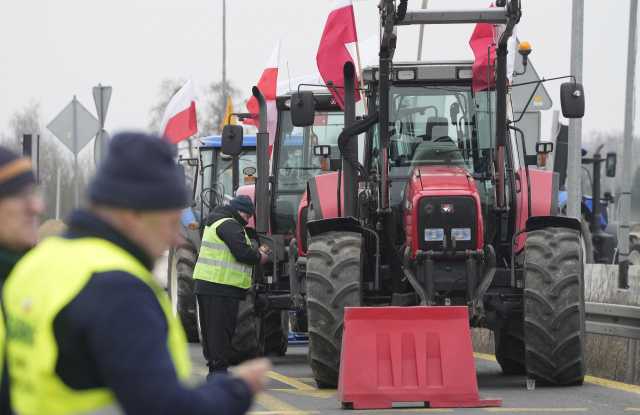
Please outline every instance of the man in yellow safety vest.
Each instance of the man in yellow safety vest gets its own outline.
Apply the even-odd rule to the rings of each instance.
[[[198,259],[194,270],[195,288],[198,302],[203,352],[209,368],[209,375],[226,372],[230,362],[232,339],[235,332],[240,301],[244,299],[251,285],[252,269],[255,264],[268,262],[268,256],[264,248],[257,249],[253,247],[245,229],[246,224],[254,214],[254,204],[248,196],[242,195],[234,198],[226,205],[217,207],[207,219],[207,225],[204,232]]]
[[[19,415],[126,414],[244,414],[250,406],[254,395],[264,387],[268,361],[253,361],[238,367],[233,376],[219,377],[194,388],[186,382],[190,375],[190,358],[183,328],[173,314],[169,298],[151,274],[155,260],[179,238],[179,222],[181,209],[186,206],[188,193],[181,170],[175,162],[175,147],[158,137],[137,133],[121,133],[112,139],[107,156],[89,187],[89,207],[74,212],[67,222],[69,229],[63,237],[50,237],[43,241],[18,263],[5,283],[3,297],[7,320],[7,359],[11,377],[11,395],[13,410]]]

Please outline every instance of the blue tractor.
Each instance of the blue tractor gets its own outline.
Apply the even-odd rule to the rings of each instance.
[[[207,216],[217,206],[232,198],[239,186],[253,184],[256,166],[256,136],[244,136],[241,154],[237,157],[230,157],[221,152],[221,136],[217,135],[201,138],[198,150],[198,157],[194,158],[183,158],[179,160],[193,172],[190,176],[193,181],[193,205],[182,212],[182,233],[184,241],[174,252],[175,271],[172,276],[172,298],[176,298],[176,310],[182,322],[190,342],[197,342],[199,339],[196,301],[194,293],[194,282],[192,276],[200,247],[201,240]]]
[[[616,153],[610,152],[603,158],[601,153],[604,146],[600,145],[589,158],[587,149],[582,149],[582,195],[581,207],[584,261],[588,263],[598,263],[611,264],[616,262],[617,234],[616,224],[609,222],[608,210],[615,200],[611,193],[601,191],[602,178],[601,171],[604,163],[607,177],[615,177],[617,160]],[[568,126],[561,125],[558,131],[555,154],[554,170],[559,176],[560,190],[558,194],[558,204],[560,211],[566,213],[568,194],[565,184],[567,172],[567,154]],[[600,202],[594,204],[594,199]]]

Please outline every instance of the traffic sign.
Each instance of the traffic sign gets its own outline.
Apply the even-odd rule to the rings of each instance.
[[[99,165],[106,155],[107,149],[107,145],[110,140],[110,135],[106,130],[102,129],[98,133],[95,138],[94,143],[94,161],[96,165]]]
[[[112,92],[112,87],[108,86],[103,86],[100,84],[93,88],[93,95],[99,122],[100,122],[100,127],[104,128],[105,121],[107,112],[109,105]]]
[[[53,133],[60,141],[76,155],[87,145],[96,134],[100,128],[99,122],[74,96],[73,100],[47,125],[47,129]]]
[[[550,109],[553,105],[552,100],[543,82],[536,88],[536,84],[531,84],[513,87],[511,92],[513,108],[513,112],[516,113],[546,110]],[[540,77],[534,67],[530,58],[526,70],[523,74],[514,76],[513,84],[525,83],[539,81]],[[516,55],[515,64],[515,72],[520,74],[523,70],[522,59]],[[535,93],[528,107],[525,107],[535,89]]]

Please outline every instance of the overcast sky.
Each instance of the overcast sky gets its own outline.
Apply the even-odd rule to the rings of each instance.
[[[40,102],[45,123],[50,121],[75,95],[90,111],[96,113],[90,89],[99,83],[114,86],[106,127],[110,131],[133,128],[141,129],[148,125],[150,107],[156,102],[159,83],[165,78],[192,79],[198,88],[221,79],[221,0],[21,0],[6,2],[0,15],[0,130],[6,130],[11,113],[32,101]],[[280,65],[281,77],[305,75],[315,71],[315,55],[326,17],[331,7],[331,0],[227,0],[228,79],[247,96],[260,74],[277,40],[282,40]],[[623,130],[623,123],[629,0],[600,1],[586,0],[584,79],[588,109],[583,123],[585,133],[598,130]],[[541,75],[549,77],[568,74],[570,58],[571,0],[523,0],[523,17],[518,29],[519,39],[531,41],[534,49],[531,59]],[[425,31],[423,60],[472,59],[468,41],[472,26],[458,25],[446,27],[428,27]],[[361,0],[354,3],[360,40],[372,36],[378,32],[377,0]],[[416,59],[418,28],[399,28],[396,61]],[[429,8],[446,8],[485,7],[489,0],[430,0]],[[547,86],[557,106],[559,83],[552,83]],[[542,137],[548,137],[550,115],[546,115]],[[410,0],[410,8],[418,8],[421,0]]]

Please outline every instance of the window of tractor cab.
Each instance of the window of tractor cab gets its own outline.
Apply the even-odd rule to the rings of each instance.
[[[217,151],[216,172],[217,192],[225,200],[229,200],[233,195],[233,189],[232,172],[233,167],[232,158],[224,154],[220,151]],[[239,167],[238,171],[239,177],[239,186],[254,184],[253,178],[245,177],[242,171],[247,167],[257,168],[256,153],[255,149],[248,149],[241,152],[239,156]]]
[[[278,126],[279,146],[277,150],[278,164],[278,169],[276,173],[277,193],[273,200],[272,219],[272,232],[279,234],[292,234],[295,229],[298,207],[303,193],[306,189],[307,182],[313,177],[336,170],[339,166],[340,156],[337,142],[344,125],[344,114],[340,112],[316,112],[313,126],[305,127],[294,127],[291,121],[290,111],[281,111]],[[329,146],[330,154],[326,157],[314,155],[314,147],[320,145]]]
[[[390,138],[389,157],[391,167],[408,167],[422,165],[458,165],[472,172],[476,170],[480,157],[480,148],[489,146],[479,141],[475,130],[476,108],[470,86],[451,86],[433,85],[431,86],[393,86],[390,92]]]
[[[289,111],[282,111],[279,126],[280,143],[278,158],[277,182],[279,191],[292,191],[302,193],[306,188],[307,181],[313,177],[331,171],[331,160],[335,161],[340,159],[340,155],[337,142],[344,125],[344,114],[340,112],[316,112],[314,126],[304,127],[294,127],[291,122],[291,116]],[[330,156],[326,157],[314,155],[314,147],[319,145],[330,146]]]

